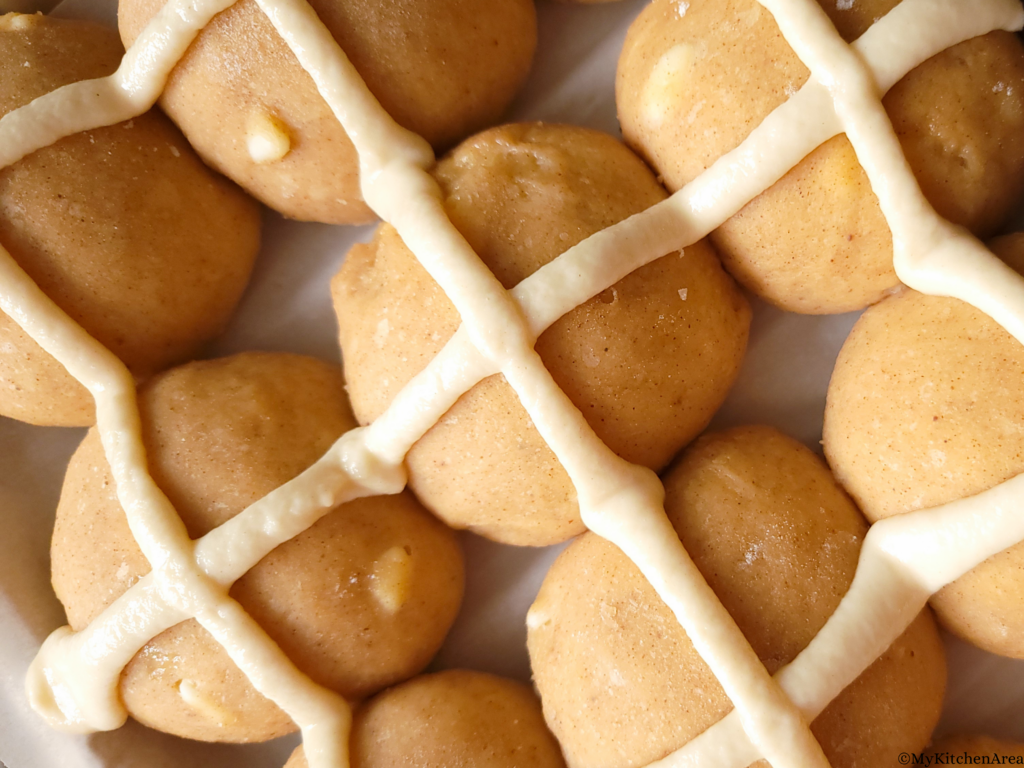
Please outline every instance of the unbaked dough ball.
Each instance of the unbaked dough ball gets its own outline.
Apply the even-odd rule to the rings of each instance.
[[[538,699],[529,687],[520,683],[485,673],[463,670],[451,670],[416,678],[377,695],[356,711],[351,741],[351,763],[353,768],[554,768],[563,768],[564,763],[557,743],[545,725]],[[293,754],[284,768],[308,768],[301,746]]]
[[[965,755],[973,757],[989,757],[990,759],[994,756],[1016,758],[1019,763],[1024,756],[1024,744],[1000,740],[984,735],[957,735],[943,738],[937,741],[928,752],[937,759],[941,754],[943,760],[947,759],[946,755],[960,756]],[[932,764],[942,764],[933,762]]]
[[[463,583],[463,560],[454,534],[429,515],[409,493],[348,502],[264,558],[232,586],[231,593],[301,669],[315,681],[355,700],[419,672],[438,649],[459,608]],[[251,353],[187,365],[153,379],[140,393],[142,420],[151,474],[179,512],[192,538],[199,538],[312,465],[353,422],[347,406],[340,369],[317,360],[290,354]],[[295,728],[285,714],[255,691],[219,645],[192,619],[157,636],[136,655],[122,675],[121,692],[130,714],[144,724],[185,737],[213,741],[257,741],[284,734]],[[71,460],[58,508],[52,548],[53,583],[73,629],[80,629],[150,569],[129,530],[96,431],[91,430]]]
[[[871,521],[976,495],[1024,471],[1024,347],[984,313],[956,299],[932,297],[908,290],[871,308],[860,318],[840,352],[828,391],[824,428],[825,453],[837,477]],[[931,601],[945,627],[990,652],[1024,659],[1024,546],[1023,542],[995,556],[940,591]],[[1024,275],[1024,233],[995,240],[995,251]]]
[[[663,176],[670,190],[679,189],[744,140],[764,118],[804,84],[809,74],[782,37],[770,13],[754,0],[654,0],[631,27],[618,65],[617,102],[625,139]],[[899,282],[892,267],[892,238],[868,181],[845,134],[820,145],[782,179],[750,203],[711,236],[727,269],[745,286],[782,309],[815,314],[856,310],[879,300]],[[883,101],[920,185],[940,214],[984,237],[993,234],[1024,193],[1024,48],[1012,33],[995,32],[947,49],[911,72],[890,91]],[[849,3],[819,0],[845,39],[853,40],[896,5],[898,0],[859,0]]]
[[[205,160],[269,206],[292,218],[340,224],[365,223],[374,217],[360,195],[357,156],[349,138],[307,74],[254,0],[242,0],[217,16],[199,36],[172,73],[161,104]],[[536,18],[532,0],[313,0],[312,6],[379,101],[399,124],[421,135],[440,150],[499,119],[528,74],[536,43]],[[119,25],[126,44],[132,43],[165,0],[120,0]]]
[[[256,203],[203,165],[175,127],[156,110],[124,123],[74,135],[36,152],[0,173],[0,242],[52,300],[127,364],[141,378],[193,356],[202,343],[221,331],[245,288],[259,244],[259,212]],[[123,50],[115,32],[92,23],[13,14],[0,17],[0,117],[65,84],[108,75],[118,67]],[[0,315],[0,414],[42,425],[84,426],[93,422],[93,402],[87,391],[4,314]]]
[[[853,579],[867,524],[820,460],[800,444],[768,427],[746,427],[701,437],[666,475],[666,511],[692,559],[770,672],[775,673],[804,649],[833,613]],[[548,574],[528,617],[530,658],[548,722],[572,768],[632,768],[646,765],[680,748],[731,710],[731,703],[673,615],[633,563],[617,547],[590,532],[576,541],[559,557]],[[900,751],[922,751],[940,714],[946,674],[942,645],[929,611],[924,611],[897,641],[814,721],[812,728],[833,768],[892,765]]]
[[[734,381],[745,349],[750,318],[748,305],[705,241],[658,259],[564,316],[540,337],[536,348],[554,377],[603,440],[625,459],[658,469],[706,426]],[[464,142],[435,170],[451,220],[505,287],[511,288],[580,240],[664,199],[664,191],[640,160],[615,139],[590,129],[529,123],[493,129]],[[451,525],[512,544],[543,545],[561,541],[583,531],[573,485],[502,376],[491,376],[472,389],[414,446],[408,457],[411,487],[426,506]],[[332,285],[349,390],[357,418],[365,424],[379,416],[399,390],[437,354],[461,323],[456,310],[390,226],[383,225],[369,244],[355,246]]]

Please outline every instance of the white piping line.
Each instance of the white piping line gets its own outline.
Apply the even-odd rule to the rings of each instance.
[[[504,375],[541,435],[566,470],[576,488],[583,522],[589,529],[611,540],[631,557],[675,615],[735,705],[751,737],[776,766],[828,766],[822,752],[796,707],[784,696],[682,546],[663,510],[664,489],[654,472],[625,462],[605,445],[549,373],[534,348],[534,336],[514,300],[448,219],[437,183],[428,172],[433,156],[418,152],[422,140],[409,141],[382,107],[373,99],[333,37],[304,0],[257,0],[350,136],[360,158],[362,193],[369,206],[392,226],[458,310],[472,345]],[[347,80],[361,87],[343,88]],[[355,106],[345,99],[362,98]],[[338,62],[330,69],[324,61]]]
[[[216,14],[233,5],[238,0],[169,0],[146,26],[113,75],[66,85],[40,97],[0,118],[0,131],[6,140],[0,144],[0,168],[8,167],[36,150],[49,146],[67,136],[104,126],[112,125],[142,114],[154,105],[162,92],[170,73],[198,34]]]
[[[496,339],[492,338],[488,338],[481,335],[482,337],[472,340],[481,345],[488,350],[488,356],[490,359],[500,361],[507,356],[509,350],[514,349],[516,345],[526,343],[528,340],[532,345],[532,340],[537,336],[538,331],[536,326],[542,324],[543,320],[541,323],[531,323],[529,328],[523,323],[518,322],[513,324],[513,327],[517,329],[515,334],[510,338],[501,337]],[[538,393],[542,393],[543,396],[552,396],[557,400],[559,399],[557,393],[551,393],[548,389],[542,375],[540,381],[535,378],[531,379],[530,374],[537,375],[540,371],[532,370],[528,370],[520,372],[514,370],[509,372],[514,374],[518,373],[522,373],[524,380],[519,383],[525,388],[536,387],[540,387],[537,391]],[[146,96],[145,89],[134,88],[131,86],[138,86],[142,81],[133,82],[129,80],[124,81],[128,87],[123,88],[131,99],[137,99],[144,101]],[[680,192],[690,191],[691,196],[690,207],[690,211],[694,213],[698,213],[702,210],[706,210],[706,207],[702,205],[701,197],[698,195],[693,195],[693,188],[691,184],[691,187],[686,188]],[[273,10],[275,9],[280,11],[283,7],[286,11],[290,5],[292,11],[296,10],[297,7],[300,13],[303,10],[295,3],[289,3],[285,2],[277,3],[270,2],[270,0],[266,0],[260,4],[266,8],[269,7]],[[473,296],[471,295],[467,296],[463,295],[460,300],[463,305],[462,309],[470,316],[473,309],[486,312],[489,310],[485,307],[473,307]],[[34,103],[37,113],[34,119],[39,120],[41,116],[46,123],[49,119],[42,107],[46,106],[46,97],[42,97],[42,99],[36,101],[41,103],[40,104]],[[539,279],[531,285],[537,285],[537,293],[531,294],[538,299],[546,295],[551,295],[546,291],[542,290],[544,286]],[[413,160],[414,166],[419,164],[419,162],[422,156],[417,157],[418,151],[414,143],[410,144],[413,148],[412,156],[408,158],[404,158],[405,161]],[[605,500],[612,499],[614,500],[616,493],[614,488],[606,488],[604,494]],[[480,274],[477,276],[479,281],[476,285],[482,285],[486,288],[489,281],[487,275]],[[530,295],[527,290],[530,286],[524,282],[527,288],[520,292],[524,304],[528,303]],[[665,201],[677,205],[678,205],[681,198],[682,200],[686,196],[679,196],[678,192],[670,201]],[[507,320],[509,316],[509,309],[515,309],[514,305],[510,301],[507,306],[503,308]],[[545,276],[552,274],[556,274],[558,267],[556,266],[547,265],[552,268],[545,272]],[[370,187],[372,190],[372,184],[376,179],[373,175],[369,174],[366,177]],[[555,264],[558,263],[563,266],[567,264],[570,260],[568,259],[562,259],[561,261],[557,260],[551,264]],[[463,379],[472,379],[474,374],[483,368],[478,367],[478,371],[471,372],[469,376],[464,376]],[[450,343],[448,347],[447,346],[445,352],[451,347],[458,346],[460,342],[454,340],[454,344]],[[985,6],[986,11],[988,8],[996,9],[996,3],[992,3]],[[640,227],[639,222],[633,222],[632,226],[639,231]],[[671,251],[678,247],[678,245],[676,246],[666,248],[662,253]],[[425,378],[429,378],[421,375],[414,381],[422,382]],[[444,283],[444,275],[439,273],[438,278],[440,282]],[[611,239],[611,236],[599,232],[597,237],[603,235],[607,238]],[[643,237],[643,234],[639,232],[633,232],[632,235]],[[443,257],[448,251],[443,251],[436,255],[438,255]],[[394,169],[388,168],[382,170],[385,172],[389,173]],[[905,5],[909,5],[915,0],[906,0]],[[463,348],[474,346],[473,344],[463,344]],[[453,390],[450,386],[446,394],[450,395]],[[328,497],[336,495],[328,490],[327,495]],[[408,173],[408,169],[404,169],[400,172],[407,175]],[[25,117],[31,110],[26,111],[28,112],[22,113],[21,117]],[[173,69],[173,61],[167,69],[168,73],[172,67]],[[80,96],[88,97],[89,93],[81,93]],[[473,333],[476,328],[470,327],[469,333]],[[623,225],[630,224],[628,223],[634,220],[627,220],[627,222],[623,222]],[[382,451],[381,455],[387,455],[388,451]],[[455,242],[458,247],[458,241],[462,237],[458,237]],[[14,123],[16,131],[19,127],[16,122]],[[15,156],[15,152],[9,152],[10,156]],[[619,232],[625,231],[628,227],[624,227]],[[9,127],[0,124],[0,128],[4,128]],[[198,32],[198,28],[192,35],[193,37]],[[187,44],[180,49],[182,53]],[[355,130],[358,134],[358,126],[352,130]],[[9,148],[15,146],[12,144],[8,144]],[[670,209],[672,206],[665,206],[666,209]],[[30,124],[34,121],[33,120],[26,121]],[[112,120],[109,122],[117,122],[120,120]],[[706,178],[714,178],[713,174]],[[367,196],[368,198],[372,199],[372,194]],[[553,316],[548,322],[552,322],[554,318]],[[153,97],[154,102],[158,91]],[[8,115],[5,119],[6,120],[12,116]],[[443,273],[444,266],[440,265]],[[170,3],[168,7],[175,4],[176,3]],[[535,405],[540,401],[533,401]],[[63,126],[66,128],[71,127],[68,125]],[[414,180],[415,174],[413,172],[412,176]],[[197,556],[198,554],[199,546],[197,546]],[[724,189],[717,190],[721,193]],[[22,146],[30,146],[32,145],[26,144]],[[13,122],[8,119],[9,124]],[[430,373],[437,373],[437,371],[433,371]],[[516,289],[518,292],[521,286]],[[457,306],[461,302],[456,302]],[[74,86],[69,86],[70,88],[74,88]],[[148,27],[146,31],[150,31]],[[87,97],[84,101],[88,101]],[[83,124],[87,122],[83,120]],[[701,187],[697,184],[697,188]],[[367,439],[367,443],[369,443],[369,439]],[[315,467],[310,470],[311,471],[317,467]],[[275,17],[271,16],[272,20]],[[513,379],[510,376],[510,381]],[[259,503],[253,506],[256,507]],[[96,127],[93,125],[89,127]],[[39,146],[46,146],[44,144]],[[770,182],[769,184],[765,186],[770,186]],[[698,239],[700,235],[698,237],[693,239]],[[506,365],[508,361],[506,358]],[[365,454],[363,458],[365,461]],[[225,7],[230,4],[229,2]],[[163,10],[166,11],[167,7]],[[190,36],[189,41],[192,39]],[[598,290],[593,293],[599,292]],[[301,4],[305,6],[305,3]],[[967,36],[973,36],[972,34]],[[27,155],[27,152],[23,153]],[[642,238],[646,240],[648,238]],[[580,251],[576,252],[580,254]],[[391,456],[387,457],[391,459]],[[249,508],[253,510],[253,507]],[[642,218],[643,214],[640,215]],[[491,287],[493,290],[493,285]],[[283,488],[278,490],[283,490]],[[457,334],[457,338],[459,338]]]

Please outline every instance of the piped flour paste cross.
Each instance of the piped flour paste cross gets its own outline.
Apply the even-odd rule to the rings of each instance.
[[[756,128],[743,143],[670,198],[572,247],[511,290],[505,291],[447,218],[431,171],[435,156],[425,141],[398,126],[384,111],[305,0],[256,0],[314,82],[358,150],[363,198],[383,220],[391,224],[457,308],[464,323],[439,354],[398,395],[376,423],[348,432],[311,468],[197,541],[191,541],[171,504],[148,474],[133,379],[123,364],[50,301],[0,245],[0,307],[93,394],[101,439],[129,525],[152,570],[78,634],[64,627],[48,638],[29,671],[27,686],[34,707],[55,726],[81,732],[118,728],[127,716],[117,690],[120,671],[158,633],[192,616],[221,644],[259,692],[276,703],[300,726],[310,768],[346,767],[351,711],[347,702],[304,676],[228,593],[230,585],[263,557],[343,502],[370,495],[398,493],[405,485],[404,455],[464,393],[487,376],[502,373],[573,481],[586,526],[623,549],[673,612],[735,706],[733,712],[656,766],[744,766],[764,757],[777,768],[823,768],[828,763],[806,725],[901,634],[935,591],[996,553],[1024,539],[1024,475],[971,498],[884,520],[870,528],[852,587],[823,629],[796,659],[772,679],[684,550],[662,508],[664,490],[655,473],[622,460],[600,441],[543,365],[533,346],[538,336],[557,319],[645,264],[700,240],[773,184],[823,141],[845,132],[867,173],[893,234],[895,267],[902,282],[926,293],[960,298],[982,309],[1024,344],[1024,281],[973,238],[939,218],[923,199],[879,98],[911,69],[952,45],[997,29],[1016,30],[1024,24],[1019,0],[905,0],[851,45],[844,43],[814,0],[760,0],[811,73],[811,80]],[[72,133],[129,120],[154,106],[171,71],[204,25],[235,0],[170,0],[144,30],[113,76],[64,87],[0,118],[0,169]]]

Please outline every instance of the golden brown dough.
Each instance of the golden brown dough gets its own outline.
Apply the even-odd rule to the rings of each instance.
[[[643,11],[630,30],[618,65],[617,100],[624,137],[664,178],[669,190],[677,190],[734,147],[805,82],[809,73],[782,38],[771,15],[754,0],[691,0],[683,14],[676,0],[656,0]],[[891,234],[850,144],[844,134],[825,143],[712,235],[724,264],[737,280],[770,302],[793,311],[816,314],[850,311],[876,302],[899,282],[892,267]],[[883,99],[907,158],[928,198],[942,215],[986,238],[994,233],[1024,192],[1024,49],[1015,34],[997,31],[945,50],[910,73]],[[897,0],[861,0],[847,5],[819,0],[845,39],[853,40],[897,4]]]
[[[465,670],[450,670],[434,674],[421,676],[379,694],[356,711],[351,742],[351,768],[561,768],[565,765],[557,743],[545,726],[539,701],[532,690],[521,683],[484,673]],[[284,768],[309,768],[300,746]]]
[[[984,735],[959,735],[946,737],[937,741],[929,751],[931,755],[937,757],[941,755],[945,761],[945,755],[961,756],[965,755],[976,757],[994,756],[1024,758],[1024,744],[1000,740]]]
[[[209,23],[172,73],[161,103],[205,160],[268,205],[291,218],[332,223],[364,223],[375,218],[360,196],[357,157],[349,138],[281,38],[254,0],[242,0]],[[536,43],[536,20],[533,0],[311,0],[311,4],[373,93],[395,120],[442,149],[498,120],[526,78]],[[119,4],[119,25],[126,44],[131,44],[165,0],[122,0]],[[248,147],[249,136],[263,136],[270,144],[270,159],[286,152],[281,159],[256,162]]]
[[[436,652],[457,612],[462,596],[463,568],[461,554],[453,533],[432,518],[407,492],[396,496],[374,497],[347,503],[265,557],[233,586],[231,593],[307,675],[350,698],[358,699],[419,672]],[[310,466],[344,432],[353,427],[338,368],[319,361],[291,354],[249,353],[228,358],[186,365],[155,378],[139,393],[143,427],[152,475],[177,509],[193,539],[200,537]],[[124,671],[120,690],[131,715],[145,724],[186,737],[214,741],[261,741],[293,730],[292,722],[274,705],[256,693],[222,648],[191,619],[157,636],[140,651]],[[94,429],[72,458],[58,508],[52,548],[53,583],[74,630],[83,627],[150,568],[130,533]]]
[[[867,524],[820,460],[800,444],[768,427],[746,427],[701,437],[666,475],[666,511],[691,557],[771,673],[776,672],[808,644],[837,607],[853,577]],[[639,571],[618,548],[590,532],[571,545],[553,565],[530,612],[528,642],[532,666],[548,724],[559,739],[570,767],[621,768],[643,766],[677,749],[725,715],[733,707],[673,615]],[[922,751],[940,714],[946,674],[943,648],[929,611],[924,611],[904,634],[814,721],[812,728],[833,768],[893,765],[899,751]]]
[[[259,244],[258,206],[230,183],[206,170],[175,127],[155,109],[126,123],[70,136],[0,171],[0,242],[53,301],[126,363],[139,378],[194,356],[201,344],[221,331],[246,285]],[[115,32],[94,24],[14,14],[0,18],[0,116],[62,85],[112,73],[124,52]],[[37,424],[85,426],[93,421],[93,403],[87,391],[4,314],[0,316],[0,414]]]
[[[842,348],[829,386],[824,427],[824,450],[837,477],[871,520],[942,504],[977,494],[1024,471],[1024,347],[979,310],[955,299],[928,296],[908,290],[865,311]],[[993,557],[939,592],[931,601],[944,625],[962,637],[991,652],[1024,659],[1024,546],[1023,542]],[[1019,271],[1024,269],[1024,233],[994,240],[993,249]]]
[[[749,307],[705,241],[649,264],[557,321],[539,340],[536,348],[553,376],[604,441],[623,458],[658,469],[704,428],[723,400],[736,375],[745,349],[750,317]],[[566,126],[531,124],[495,128],[466,141],[439,164],[436,173],[451,220],[505,287],[512,287],[575,243],[663,199],[664,192],[638,158],[611,137],[591,130]],[[409,453],[410,485],[424,504],[450,524],[506,543],[540,545],[560,541],[583,531],[571,481],[501,375],[474,386]],[[379,416],[403,385],[428,364],[460,324],[454,307],[389,226],[383,225],[370,244],[353,247],[332,286],[350,395],[357,418],[365,423]]]

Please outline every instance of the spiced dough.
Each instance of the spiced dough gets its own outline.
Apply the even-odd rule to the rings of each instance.
[[[360,198],[358,159],[351,141],[307,74],[254,0],[242,0],[220,14],[201,32],[172,73],[160,103],[205,160],[268,205],[291,218],[339,224],[366,223],[376,217]],[[527,77],[536,44],[536,15],[533,0],[311,0],[311,5],[377,99],[399,124],[419,134],[440,150],[462,138],[497,121]],[[134,40],[165,0],[121,0],[118,11],[121,34],[127,46]]]
[[[750,319],[749,305],[720,265],[711,246],[704,241],[650,263],[558,320],[539,339],[536,348],[549,371],[602,440],[625,459],[659,470],[704,428],[727,395],[745,351]],[[492,129],[467,140],[439,163],[436,172],[450,219],[506,289],[510,288],[584,238],[664,199],[664,192],[645,165],[618,141],[597,131],[561,125],[521,124]],[[500,375],[487,378],[463,396],[409,452],[410,486],[426,506],[448,523],[506,543],[546,546],[584,531],[570,479],[536,429],[513,391]],[[461,323],[453,305],[388,224],[380,226],[370,243],[354,246],[332,284],[349,391],[357,418],[363,424],[378,418],[398,391],[438,353]]]
[[[194,356],[203,343],[223,330],[245,287],[259,246],[259,207],[232,184],[208,170],[175,127],[156,109],[127,122],[67,137],[0,171],[0,242],[51,300],[120,358],[140,379]],[[0,17],[0,117],[65,84],[112,74],[124,54],[116,32],[93,23],[11,14]],[[0,315],[0,414],[41,425],[86,426],[94,420],[92,397],[5,314]]]
[[[617,103],[624,137],[662,176],[672,192],[690,181],[740,142],[772,111],[804,85],[809,73],[782,37],[770,13],[754,0],[653,0],[633,24],[624,43],[617,75]],[[780,180],[711,235],[725,266],[739,282],[775,305],[795,312],[823,314],[857,310],[880,300],[899,283],[892,266],[892,238],[867,178],[844,134],[823,143]],[[1015,34],[997,31],[942,51],[908,74],[886,95],[883,102],[924,193],[941,215],[985,238],[994,234],[1024,194],[1024,46]],[[899,0],[860,0],[850,3],[818,0],[843,37],[850,42],[896,5]]]
[[[867,524],[820,459],[800,444],[769,427],[743,427],[701,437],[666,474],[666,511],[692,559],[772,674],[807,646],[839,604],[853,578]],[[528,642],[532,667],[548,724],[561,743],[569,768],[639,768],[680,748],[731,710],[731,704],[673,615],[632,562],[612,544],[589,532],[572,544],[553,565],[530,612]],[[941,710],[946,676],[944,653],[931,613],[927,608],[895,643],[816,719],[811,726],[833,768],[894,764],[900,751],[919,752],[927,745]]]
[[[367,498],[345,504],[269,554],[232,586],[232,594],[306,675],[355,701],[421,671],[438,649],[460,606],[463,584],[463,558],[454,534],[434,519],[408,493]],[[193,539],[200,537],[306,469],[354,424],[346,403],[340,369],[310,358],[282,353],[248,353],[228,358],[186,365],[155,378],[139,393],[143,429],[152,475],[177,509]],[[295,726],[276,706],[258,694],[222,648],[192,619],[156,636],[132,660],[122,675],[121,692],[130,715],[146,725],[185,737],[210,741],[260,741],[290,732]],[[127,525],[95,430],[91,430],[71,460],[58,508],[52,548],[53,585],[74,630],[79,630],[150,569]]]
[[[864,312],[842,348],[828,390],[824,424],[824,450],[837,477],[871,521],[903,512],[932,507],[976,494],[1024,472],[1024,347],[987,315],[956,299],[927,296],[908,289]],[[990,558],[936,594],[931,602],[943,624],[961,637],[993,653],[1024,659],[1024,542]],[[992,250],[1024,275],[1024,232],[994,240]]]
[[[536,768],[565,768],[557,742],[546,727],[536,694],[524,684],[488,674],[465,670],[449,670],[416,678],[379,694],[357,710],[354,717],[350,756],[352,768]],[[309,768],[300,746],[284,768]]]

